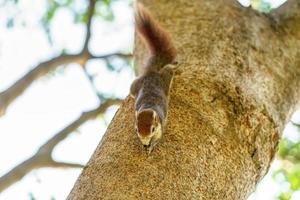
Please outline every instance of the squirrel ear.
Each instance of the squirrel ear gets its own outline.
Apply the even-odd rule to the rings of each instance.
[[[156,111],[152,110],[153,116],[153,120],[155,120],[156,122],[157,115]]]

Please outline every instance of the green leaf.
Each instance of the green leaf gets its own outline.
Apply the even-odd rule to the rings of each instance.
[[[292,195],[292,193],[290,192],[284,192],[283,194],[282,192],[278,198],[280,200],[290,200]]]
[[[288,181],[291,185],[291,189],[294,191],[299,190],[300,188],[300,166],[296,166],[296,164],[293,169],[287,174],[288,180]]]
[[[263,0],[251,0],[251,4],[252,8],[259,11],[259,12],[268,13],[272,10],[272,7],[270,3]]]
[[[52,195],[51,200],[55,200],[57,199],[53,196]]]
[[[30,192],[29,195],[30,200],[36,200],[36,199],[33,194],[34,193]]]
[[[13,18],[9,18],[6,23],[6,27],[9,28],[13,28],[14,26],[14,19]]]
[[[111,70],[109,71],[114,71],[115,70],[115,66],[108,60],[106,60],[106,65],[107,69]]]
[[[105,1],[106,0],[99,2],[96,4],[96,8],[95,15],[98,16],[102,17],[105,20],[109,21],[113,21],[115,17],[111,8],[111,0],[107,0]]]
[[[113,1],[110,0],[103,0],[103,3],[109,6],[110,6],[111,2]]]

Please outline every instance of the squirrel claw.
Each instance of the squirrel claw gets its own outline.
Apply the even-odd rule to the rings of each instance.
[[[148,155],[150,155],[150,154],[153,150],[153,146],[151,145],[143,145],[144,148]]]

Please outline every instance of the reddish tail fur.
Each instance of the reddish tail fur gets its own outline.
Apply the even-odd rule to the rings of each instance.
[[[139,34],[143,39],[149,50],[150,50],[151,56],[156,57],[163,60],[166,64],[173,62],[176,56],[176,51],[171,41],[171,39],[168,33],[163,30],[163,29],[158,23],[151,15],[148,10],[145,9],[141,4],[137,3],[135,8],[136,12],[135,15],[136,29]]]

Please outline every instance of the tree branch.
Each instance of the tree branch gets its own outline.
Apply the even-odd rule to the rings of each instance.
[[[109,54],[105,55],[97,55],[81,53],[80,54],[68,55],[61,55],[39,64],[31,70],[21,78],[14,83],[14,84],[4,91],[0,93],[0,117],[4,115],[9,105],[21,95],[26,91],[26,90],[34,81],[59,67],[59,66],[74,63],[84,64],[87,60],[92,59],[107,59],[113,57],[128,58],[132,56],[130,54],[114,53]]]
[[[96,0],[89,0],[89,5],[87,9],[88,9],[87,12],[87,16],[88,20],[87,18],[86,32],[86,36],[83,48],[83,52],[88,52],[88,47],[91,36],[91,28],[92,20],[95,10]]]
[[[53,168],[83,168],[85,165],[74,163],[58,162],[54,161],[50,166]]]
[[[31,157],[18,165],[18,166],[15,167],[7,173],[1,177],[0,178],[0,193],[7,188],[13,184],[17,182],[22,179],[25,175],[31,171],[32,169],[37,168],[37,163],[35,159],[35,157]]]
[[[50,71],[54,70],[57,67],[61,65],[68,64],[72,62],[79,62],[82,57],[81,55],[61,55],[52,59],[41,63],[31,70],[25,75],[6,90],[0,93],[0,116],[4,115],[7,108],[11,102],[12,102],[18,97],[37,79],[46,74]]]
[[[7,188],[20,180],[28,173],[34,169],[45,167],[66,168],[79,168],[84,166],[84,165],[73,163],[58,162],[53,160],[52,155],[53,150],[57,144],[61,142],[83,124],[88,121],[95,118],[100,114],[105,112],[110,106],[122,103],[120,99],[108,99],[100,105],[95,109],[87,112],[82,113],[82,115],[65,128],[56,134],[39,148],[36,154],[31,157],[18,165],[11,170],[6,174],[0,177],[0,193]]]
[[[291,121],[292,125],[296,126],[296,127],[300,128],[300,124],[299,124],[295,122]]]
[[[102,101],[103,97],[98,91],[95,84],[95,79],[93,75],[89,74],[86,68],[86,65],[83,65],[82,67],[84,74],[87,78],[89,81],[93,91],[97,97],[99,101]]]
[[[87,18],[88,18],[86,26],[86,35],[84,45],[82,51],[78,54],[68,55],[62,54],[56,57],[44,62],[40,63],[21,78],[14,83],[14,84],[4,91],[0,93],[0,117],[4,115],[9,105],[21,95],[25,92],[25,91],[34,81],[50,72],[54,70],[58,67],[62,65],[66,65],[72,63],[78,63],[83,65],[90,59],[104,59],[106,60],[112,57],[118,57],[126,59],[133,57],[129,54],[113,53],[105,55],[93,55],[88,49],[88,44],[90,40],[91,36],[91,26],[97,0],[89,0],[89,5],[87,8]]]
[[[115,53],[114,53],[110,53],[112,54],[100,55],[94,55],[90,54],[89,57],[91,59],[108,59],[114,57],[119,57],[125,59],[130,59],[132,58],[132,54]]]
[[[43,145],[42,145],[38,151],[39,152],[51,152],[58,143],[65,139],[68,135],[76,130],[79,126],[87,121],[97,117],[100,113],[104,113],[107,109],[109,107],[113,105],[116,105],[121,103],[121,100],[119,99],[108,99],[97,108],[93,110],[86,112],[82,113],[82,115],[76,120],[53,137]]]

